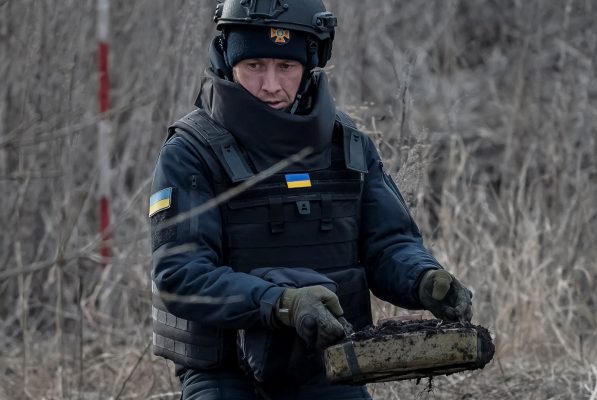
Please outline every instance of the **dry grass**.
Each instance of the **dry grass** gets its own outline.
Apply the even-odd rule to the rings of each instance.
[[[597,248],[597,73],[596,5],[590,0],[568,0],[515,2],[434,0],[424,2],[329,0],[342,23],[329,72],[338,103],[350,111],[377,140],[437,258],[474,290],[475,321],[490,328],[498,348],[495,361],[483,370],[433,379],[431,384],[410,382],[371,385],[375,399],[597,399]],[[191,109],[211,28],[212,2],[195,0],[112,2],[112,166],[113,258],[106,269],[100,268],[97,231],[96,98],[94,0],[67,0],[54,4],[29,0],[0,1],[0,183],[3,195],[0,222],[0,399],[151,399],[175,399],[179,389],[170,364],[150,354],[149,246],[146,211],[152,166],[168,123]],[[378,301],[374,310],[379,317],[406,312]]]

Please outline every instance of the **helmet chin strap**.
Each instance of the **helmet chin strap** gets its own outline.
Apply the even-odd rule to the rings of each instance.
[[[225,37],[223,33],[215,37],[212,41],[209,48],[209,58],[212,70],[220,77],[228,80],[233,81],[232,69],[228,61],[225,50]]]
[[[311,75],[313,68],[317,67],[319,63],[318,50],[318,42],[307,36],[307,64],[304,70],[300,86],[294,101],[292,105],[289,110],[289,114],[295,114],[298,108],[303,97],[307,94],[312,80]]]
[[[311,70],[305,69],[300,86],[294,101],[292,105],[289,110],[289,114],[295,114],[297,110],[304,95],[308,92],[311,82]]]

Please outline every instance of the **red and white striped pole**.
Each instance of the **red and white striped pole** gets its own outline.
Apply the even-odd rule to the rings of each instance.
[[[104,267],[108,263],[111,256],[111,248],[109,244],[110,235],[107,230],[110,224],[110,174],[111,170],[110,165],[110,138],[112,130],[112,126],[107,114],[109,107],[109,84],[108,61],[108,42],[110,25],[109,24],[109,0],[97,0],[97,10],[98,14],[97,27],[97,32],[99,59],[99,103],[100,119],[98,125],[98,140],[99,196],[100,228],[101,240],[100,252],[102,259],[102,264]]]

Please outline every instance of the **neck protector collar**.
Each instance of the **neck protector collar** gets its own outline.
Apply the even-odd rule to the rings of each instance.
[[[290,114],[282,110],[275,110],[256,98],[239,84],[220,78],[208,69],[201,82],[201,89],[196,105],[206,110],[213,120],[229,131],[246,151],[250,159],[258,171],[263,171],[278,162],[297,153],[306,147],[312,147],[314,151],[302,161],[287,168],[287,172],[322,169],[329,167],[331,163],[331,142],[336,112],[334,103],[330,95],[326,75],[321,71],[314,73],[312,85],[317,86],[310,111],[303,115]]]

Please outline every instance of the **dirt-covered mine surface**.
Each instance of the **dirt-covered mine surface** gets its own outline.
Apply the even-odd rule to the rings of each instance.
[[[414,399],[429,400],[499,400],[506,399],[537,400],[554,399],[563,400],[592,399],[597,398],[597,368],[588,368],[583,364],[566,357],[555,360],[535,358],[521,358],[505,360],[495,353],[495,344],[489,332],[485,327],[468,323],[449,323],[438,320],[418,320],[408,321],[386,320],[376,326],[371,326],[355,333],[351,338],[353,341],[380,340],[387,336],[415,332],[424,332],[429,336],[445,330],[457,328],[470,328],[476,330],[481,343],[486,344],[487,363],[483,369],[470,370],[448,375],[441,375],[430,378],[416,379],[388,382],[371,383],[367,385],[372,397],[377,400],[387,399],[398,400]]]
[[[419,333],[424,332],[426,338],[454,329],[463,329],[476,331],[479,345],[478,350],[478,357],[474,368],[482,368],[492,359],[495,352],[495,347],[489,332],[485,327],[465,322],[447,322],[435,319],[428,319],[426,320],[387,320],[382,322],[376,326],[370,326],[351,335],[350,340],[356,341],[375,340],[384,340],[391,336],[417,332]]]
[[[404,321],[396,320],[387,320],[382,322],[377,326],[370,326],[354,334],[350,339],[359,341],[379,337],[385,335],[389,335],[414,332],[426,332],[429,336],[448,329],[469,328],[475,329],[480,335],[488,337],[488,340],[491,340],[489,333],[485,327],[464,322],[446,322],[441,320],[431,319],[425,320],[408,320]]]

